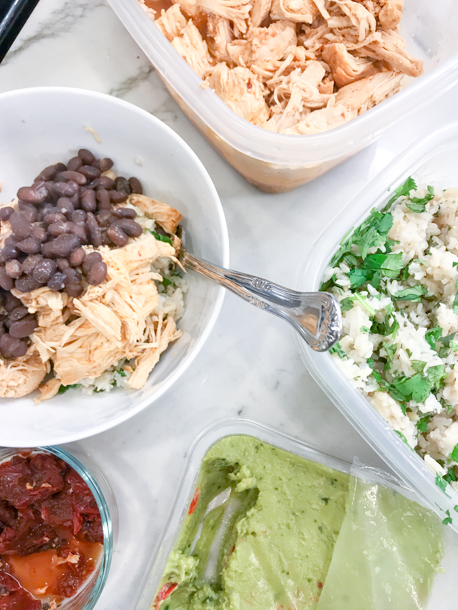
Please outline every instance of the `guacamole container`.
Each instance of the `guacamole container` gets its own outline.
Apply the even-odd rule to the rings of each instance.
[[[284,192],[315,179],[370,144],[386,130],[407,116],[413,107],[418,108],[438,97],[456,82],[458,75],[458,55],[456,41],[456,33],[458,26],[458,12],[452,0],[434,3],[429,0],[406,0],[400,29],[410,52],[424,61],[424,75],[407,83],[405,89],[366,113],[337,129],[314,135],[294,136],[274,133],[256,126],[238,116],[209,88],[201,88],[202,81],[154,25],[137,0],[108,0],[110,4],[124,25],[152,63],[173,98],[187,116],[224,158],[251,183],[260,189],[269,192]]]
[[[196,484],[204,458],[214,444],[226,437],[241,435],[254,437],[267,444],[313,462],[347,474],[351,474],[359,479],[365,467],[358,465],[352,468],[352,464],[323,453],[316,449],[291,437],[254,422],[233,418],[218,421],[204,429],[194,442],[189,452],[183,474],[178,484],[178,491],[174,502],[170,510],[170,515],[161,540],[157,543],[145,572],[138,599],[133,601],[135,610],[149,610],[157,607],[154,603],[169,555],[174,548],[185,520],[189,512],[194,497]],[[437,576],[427,609],[432,610],[439,607],[443,610],[453,610],[454,606],[447,603],[458,595],[458,584],[448,576],[458,568],[458,539],[451,530],[447,528],[445,554],[442,564],[447,572]],[[396,491],[400,491],[407,497],[418,502],[418,497],[394,477],[368,467],[368,471],[376,472],[380,483]],[[416,610],[427,610],[424,605],[415,606]],[[455,592],[451,591],[450,587],[456,587]],[[392,610],[397,610],[396,606],[392,606]]]
[[[311,291],[319,290],[324,272],[343,238],[363,221],[373,208],[381,209],[388,202],[390,190],[401,184],[411,175],[418,184],[430,184],[440,189],[458,186],[458,122],[447,126],[425,138],[418,141],[395,160],[356,196],[324,230],[307,253],[304,266],[300,274],[298,285],[298,290]],[[365,398],[342,373],[329,353],[320,354],[309,349],[301,341],[297,341],[298,349],[309,372],[347,419],[402,480],[410,487],[434,510],[443,516],[449,511],[453,520],[451,527],[458,533],[458,515],[455,509],[458,505],[458,493],[448,486],[444,492],[436,483],[436,476],[418,455],[407,446]]]

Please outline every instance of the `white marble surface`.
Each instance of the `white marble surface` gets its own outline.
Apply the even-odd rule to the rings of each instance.
[[[283,323],[227,294],[220,317],[205,348],[174,388],[151,408],[114,430],[75,444],[101,466],[110,480],[119,504],[119,536],[110,578],[98,606],[102,610],[125,610],[133,608],[147,560],[165,525],[188,448],[199,431],[216,419],[235,415],[259,421],[308,442],[331,454],[351,460],[356,454],[363,461],[380,464],[379,459],[343,418],[309,376],[298,356],[290,329]],[[42,0],[0,67],[0,92],[38,85],[60,85],[87,88],[115,95],[143,107],[167,123],[188,142],[202,160],[215,184],[225,208],[231,244],[231,266],[294,288],[305,249],[329,219],[401,150],[422,134],[457,118],[458,87],[446,94],[434,107],[412,112],[410,117],[382,137],[378,142],[322,178],[287,195],[265,195],[247,184],[205,141],[171,99],[149,63],[104,0]]]

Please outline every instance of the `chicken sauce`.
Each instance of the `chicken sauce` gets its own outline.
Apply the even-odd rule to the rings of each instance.
[[[103,533],[99,509],[90,489],[77,473],[64,462],[49,454],[21,453],[0,465],[0,610],[52,610],[64,599],[74,596],[95,570],[103,548]]]

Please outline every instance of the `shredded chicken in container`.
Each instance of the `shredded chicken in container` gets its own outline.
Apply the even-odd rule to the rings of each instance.
[[[79,211],[86,214],[86,225],[94,217],[96,237],[99,224],[101,238],[82,240],[79,250],[84,250],[80,258],[90,262],[90,253],[98,252],[96,261],[101,259],[107,273],[94,280],[85,266],[71,263],[75,259],[45,258],[40,254],[25,256],[19,252],[14,260],[23,270],[22,279],[12,280],[4,275],[12,266],[1,267],[0,290],[3,304],[0,369],[0,396],[12,398],[25,396],[38,389],[41,395],[34,401],[39,402],[73,387],[80,387],[88,393],[111,389],[116,386],[138,390],[144,386],[152,370],[169,344],[182,336],[175,323],[183,311],[184,281],[177,271],[177,255],[182,243],[176,233],[182,215],[172,207],[136,192],[123,196],[113,187],[109,194],[125,200],[118,204],[108,203],[109,207],[85,213],[84,200]],[[36,256],[40,262],[51,261],[54,270],[75,268],[69,272],[70,279],[76,274],[80,287],[71,291],[68,282],[57,286],[56,277],[63,274],[57,270],[47,284],[30,290],[19,282],[33,282],[38,273],[27,271],[28,260]],[[1,246],[0,259],[13,247],[21,250],[26,241],[8,245],[15,216],[27,213],[29,204],[17,200],[0,206],[0,210],[8,209],[9,220],[2,217],[0,235]],[[30,226],[36,231],[47,226],[48,235],[42,238],[51,253],[56,240],[52,235],[54,224],[50,224],[48,212],[58,216],[50,203],[49,208],[38,212]],[[131,228],[138,229],[136,236],[123,235],[124,245],[117,245],[109,240],[113,226]],[[14,334],[14,322],[20,314],[29,325],[31,317],[36,328],[29,336]],[[9,341],[24,345],[23,352],[8,354],[2,341],[6,331]],[[33,197],[43,183],[35,181],[24,195]],[[75,212],[66,214],[69,231],[75,228]],[[68,187],[72,183],[56,182],[47,189]],[[59,210],[69,200],[64,197],[58,199]],[[105,174],[113,182],[116,174],[108,170]],[[8,290],[4,281],[15,282],[16,286]],[[12,299],[13,307],[7,307]]]
[[[302,135],[318,133],[335,128],[365,112],[400,90],[405,78],[422,75],[423,63],[407,52],[405,40],[398,33],[405,0],[171,0],[169,8],[164,9],[164,0],[139,0],[144,9],[177,51],[203,80],[202,86],[210,86],[234,112],[253,124],[278,133]]]

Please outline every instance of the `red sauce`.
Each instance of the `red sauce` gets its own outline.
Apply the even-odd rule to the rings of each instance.
[[[89,488],[77,473],[63,461],[50,454],[21,454],[0,465],[0,610],[39,610],[53,607],[65,598],[72,597],[95,570],[103,547],[103,534],[100,514],[95,500]]]

